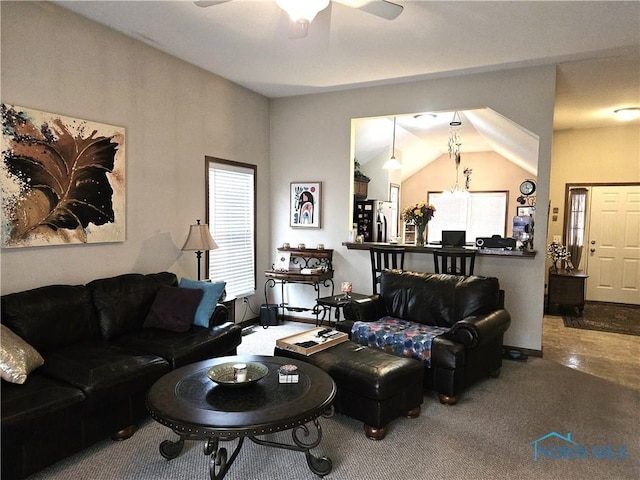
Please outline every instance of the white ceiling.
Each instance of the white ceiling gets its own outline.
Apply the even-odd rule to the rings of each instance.
[[[405,8],[402,15],[391,21],[342,4],[364,0],[335,0],[311,22],[307,38],[288,39],[288,16],[271,0],[254,1],[235,0],[202,9],[190,1],[54,1],[59,5],[271,98],[458,75],[513,67],[558,64],[558,72],[554,129],[591,128],[618,125],[612,114],[613,109],[628,106],[640,106],[640,2],[603,1],[394,1]],[[475,128],[464,133],[463,151],[483,140],[487,149],[500,150],[496,127],[491,127],[491,119],[505,123],[497,113],[477,111],[465,117]],[[378,141],[367,146],[371,150],[389,146],[389,138],[378,135]],[[503,145],[501,149],[509,153],[511,146]],[[416,130],[405,129],[419,139]],[[445,138],[435,144],[447,146]]]

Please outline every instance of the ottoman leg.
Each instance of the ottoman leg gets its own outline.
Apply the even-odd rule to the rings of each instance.
[[[411,419],[419,417],[419,416],[421,412],[421,406],[417,406],[417,407],[406,412],[405,416],[407,417],[405,418],[411,418]]]
[[[381,440],[385,438],[387,431],[387,427],[373,427],[365,424],[364,426],[365,434],[369,439],[374,440]]]
[[[447,405],[454,405],[458,403],[459,399],[459,395],[450,396],[445,394],[439,393],[439,399],[440,403]]]

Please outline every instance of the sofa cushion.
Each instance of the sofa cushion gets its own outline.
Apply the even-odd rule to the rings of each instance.
[[[204,295],[197,309],[193,323],[196,325],[203,327],[208,327],[213,313],[224,292],[226,286],[226,282],[211,282],[197,281],[184,278],[180,278],[179,287],[186,288],[199,289],[203,291]]]
[[[3,435],[5,430],[14,426],[20,427],[15,433],[23,433],[26,437],[45,419],[49,418],[58,411],[80,410],[79,407],[86,397],[81,390],[68,384],[34,373],[28,377],[25,383],[20,385],[7,383],[2,383],[2,407],[1,411]]]
[[[44,361],[40,354],[30,345],[4,325],[0,325],[0,374],[2,379],[12,383],[22,384],[26,381],[27,377],[33,370],[42,365]]]
[[[490,277],[449,275],[392,270],[385,270],[381,276],[380,294],[388,314],[393,317],[428,325],[450,327],[459,320],[472,315],[485,314],[498,308],[500,296],[498,279]]]
[[[106,405],[130,397],[132,393],[149,388],[155,381],[170,370],[167,362],[162,358],[152,355],[134,355],[114,346],[101,342],[87,343],[81,345],[71,346],[44,356],[45,362],[41,368],[42,374],[68,383],[82,390],[86,397],[87,406],[92,409],[101,404]]]
[[[4,295],[1,300],[2,322],[14,332],[42,354],[49,350],[53,350],[80,342],[97,340],[99,336],[97,328],[97,321],[89,291],[85,286],[52,285],[16,293]]]
[[[168,361],[172,369],[191,363],[215,357],[235,354],[237,346],[242,342],[241,326],[230,323],[211,328],[206,328],[193,325],[188,331],[179,333],[158,329],[143,329],[126,334],[118,338],[115,344],[132,353],[157,355]]]
[[[91,293],[97,314],[100,332],[104,340],[112,340],[128,332],[141,328],[154,301],[157,293],[161,285],[176,286],[178,281],[174,274],[167,273],[149,275],[135,274],[127,274],[92,281],[87,286]]]
[[[195,314],[203,296],[203,291],[198,289],[171,287],[162,285],[159,290],[148,314],[143,324],[143,328],[158,328],[174,332],[183,332],[189,330],[194,319]]]

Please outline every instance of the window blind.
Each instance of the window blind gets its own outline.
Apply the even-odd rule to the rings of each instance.
[[[442,230],[465,230],[467,243],[475,242],[476,237],[490,237],[497,234],[504,237],[506,233],[506,223],[508,192],[504,191],[494,192],[470,192],[466,194],[453,194],[446,192],[428,193],[428,202],[436,207],[435,215],[428,224],[428,233],[427,237],[429,242],[442,241]]]
[[[209,251],[209,278],[213,281],[225,281],[227,297],[242,297],[255,294],[256,288],[255,255],[255,166],[247,166],[214,161],[208,161],[208,222],[213,237],[220,248]]]

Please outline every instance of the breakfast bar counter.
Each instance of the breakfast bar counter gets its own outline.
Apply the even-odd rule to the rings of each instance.
[[[351,250],[369,250],[373,247],[399,247],[404,248],[407,253],[416,253],[429,254],[443,249],[442,245],[435,245],[419,246],[412,244],[387,243],[377,242],[365,242],[361,243],[355,242],[344,242],[341,244]],[[466,250],[477,251],[477,255],[485,255],[505,257],[516,258],[534,258],[538,252],[534,250],[521,251],[523,250],[512,250],[488,248],[478,248],[469,246],[467,247],[455,247],[462,248]]]

